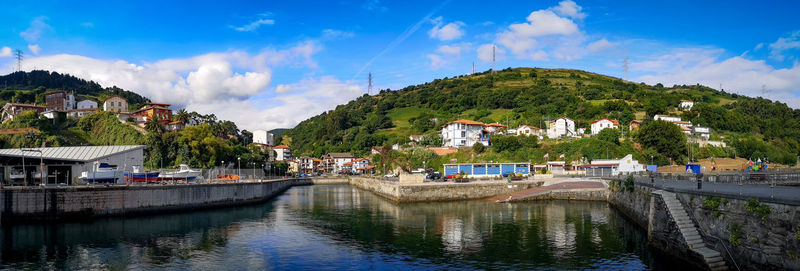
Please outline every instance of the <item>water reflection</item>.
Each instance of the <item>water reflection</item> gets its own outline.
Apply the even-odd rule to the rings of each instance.
[[[555,201],[531,203],[499,204],[478,201],[437,203],[395,204],[373,194],[346,186],[296,186],[267,204],[180,214],[142,217],[105,219],[82,223],[65,223],[49,225],[24,225],[4,226],[0,235],[0,269],[182,269],[199,270],[290,269],[339,270],[382,269],[641,269],[665,267],[647,246],[645,233],[604,203]]]

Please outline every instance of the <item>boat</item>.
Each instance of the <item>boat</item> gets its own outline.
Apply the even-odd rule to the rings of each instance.
[[[179,170],[170,172],[165,172],[160,174],[159,179],[164,180],[193,180],[197,178],[201,175],[202,171],[197,169],[191,169],[188,165],[184,164],[180,164]]]
[[[96,163],[92,166],[94,166],[93,171],[85,171],[81,173],[80,179],[86,182],[108,182],[115,183],[119,180],[123,178],[123,172],[115,167],[117,166],[110,165],[106,163]]]
[[[126,181],[141,182],[148,182],[152,181],[153,182],[158,181],[159,172],[153,171],[148,172],[143,170],[141,166],[132,166],[133,171],[129,173],[124,173],[124,177]]]
[[[25,175],[24,171],[20,168],[14,168],[10,173],[9,175],[10,179],[14,180],[17,179],[24,179]]]

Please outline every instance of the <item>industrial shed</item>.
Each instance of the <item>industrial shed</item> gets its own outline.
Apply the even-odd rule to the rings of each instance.
[[[0,181],[5,185],[22,185],[27,178],[27,185],[52,184],[74,184],[83,171],[92,171],[92,167],[95,162],[107,163],[129,172],[133,165],[143,165],[143,157],[144,145],[119,145],[117,146],[84,146],[62,147],[30,148],[0,149]],[[41,179],[39,163],[43,164],[46,178]]]

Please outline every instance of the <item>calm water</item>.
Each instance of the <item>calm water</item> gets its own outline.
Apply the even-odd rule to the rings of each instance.
[[[307,186],[292,188],[267,204],[189,213],[131,218],[111,218],[82,223],[3,226],[1,236],[0,269],[100,269],[281,270],[290,269],[341,270],[385,269],[396,270],[444,269],[666,269],[668,260],[660,259],[646,244],[646,233],[605,203],[556,201],[512,204],[498,204],[478,201],[449,203],[393,204],[370,193],[347,186]]]

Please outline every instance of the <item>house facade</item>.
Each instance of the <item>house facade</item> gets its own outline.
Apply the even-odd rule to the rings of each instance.
[[[6,103],[3,107],[2,112],[2,119],[4,120],[8,119],[11,120],[18,115],[24,112],[29,111],[34,111],[37,115],[42,113],[46,110],[44,106],[40,106],[29,104],[10,103]]]
[[[654,118],[654,120],[661,120],[669,122],[677,122],[681,121],[681,118],[676,116],[662,115],[655,115]]]
[[[271,146],[274,144],[274,135],[265,130],[257,130],[253,131],[253,143],[256,143]]]
[[[547,136],[550,138],[559,138],[567,136],[577,136],[576,129],[574,121],[570,119],[565,117],[561,117],[550,123],[550,126],[547,131]]]
[[[709,127],[693,126],[692,125],[691,130],[692,135],[696,135],[706,139],[707,140],[709,139],[711,134],[711,130]]]
[[[77,105],[76,109],[94,109],[98,108],[98,103],[92,100],[82,100],[77,103]]]
[[[522,125],[515,129],[515,134],[519,136],[521,135],[528,136],[534,135],[535,136],[543,136],[542,134],[542,130],[539,128],[531,126],[526,125]]]
[[[592,135],[596,135],[601,131],[608,128],[615,129],[619,129],[619,124],[617,120],[609,120],[605,118],[603,119],[597,120],[591,123],[591,133]]]
[[[113,95],[103,100],[103,111],[109,111],[117,113],[129,113],[128,105],[128,101],[124,97],[117,95]]]
[[[679,106],[679,108],[685,111],[691,110],[694,104],[694,102],[693,101],[685,100],[681,100]]]
[[[156,103],[145,103],[143,107],[135,112],[131,114],[136,120],[139,124],[145,123],[151,119],[158,118],[160,125],[166,125],[171,122],[172,116],[172,112],[169,108],[170,104]]]
[[[350,170],[353,166],[347,167],[344,165],[347,163],[352,163],[355,159],[355,157],[348,153],[328,153],[327,155],[323,156],[322,160],[325,165],[325,171],[331,173],[336,173],[340,172],[344,170]]]
[[[309,174],[315,172],[316,170],[314,163],[314,158],[306,156],[301,156],[303,157],[298,158],[299,168],[300,172],[303,173]]]
[[[291,150],[288,146],[284,145],[280,145],[273,148],[276,154],[275,161],[280,161],[289,160],[293,158]]]
[[[370,162],[368,159],[364,158],[358,158],[352,161],[352,167],[351,171],[355,173],[361,173],[361,174],[365,173],[374,168],[370,166]]]
[[[489,146],[489,140],[488,133],[483,128],[483,123],[475,121],[465,120],[462,119],[448,123],[442,126],[441,132],[443,141],[443,147],[453,147],[457,148],[464,147],[470,147],[479,142],[485,146]]]
[[[83,109],[75,109],[67,111],[67,118],[72,119],[78,119],[82,118],[99,111],[99,109],[95,108],[87,108]]]
[[[632,131],[637,130],[641,127],[642,121],[638,120],[632,120],[629,125],[629,130]]]
[[[73,94],[62,91],[55,91],[46,93],[45,94],[46,109],[50,111],[65,111],[69,110],[74,109],[75,105],[75,99]]]
[[[182,121],[171,121],[173,122],[168,122],[164,127],[166,131],[175,132],[183,131],[185,128],[185,123]]]
[[[632,154],[629,154],[621,159],[598,159],[594,160],[589,164],[581,165],[578,169],[584,169],[586,176],[593,176],[597,177],[602,176],[616,176],[624,174],[630,174],[645,171],[645,167],[636,160],[633,159]]]

